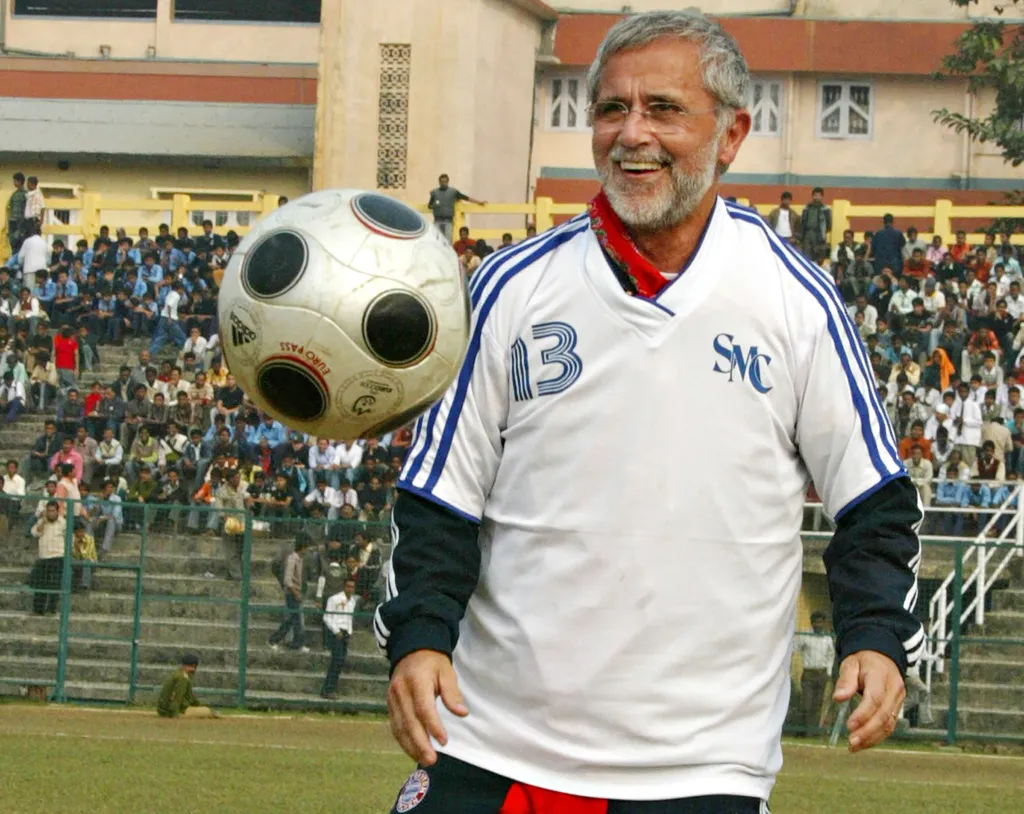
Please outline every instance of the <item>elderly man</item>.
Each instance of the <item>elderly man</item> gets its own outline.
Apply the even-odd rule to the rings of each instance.
[[[397,799],[395,811],[437,812],[703,812],[753,814],[763,811],[781,761],[781,729],[789,698],[789,653],[803,560],[800,527],[809,474],[838,526],[825,554],[840,669],[833,697],[839,703],[864,695],[849,719],[851,750],[873,747],[893,732],[905,693],[902,675],[924,649],[924,630],[914,616],[921,509],[875,389],[867,359],[832,280],[776,235],[754,211],[719,199],[718,178],[733,162],[751,126],[748,65],[730,36],[697,11],[668,11],[629,16],[610,29],[590,73],[592,147],[602,189],[585,214],[484,262],[471,282],[474,339],[457,382],[419,423],[392,515],[395,544],[374,629],[393,666],[389,695],[392,731],[418,766]],[[663,457],[706,461],[699,473],[681,466],[654,488],[642,474]],[[609,458],[626,442],[647,451],[612,482],[604,476]]]

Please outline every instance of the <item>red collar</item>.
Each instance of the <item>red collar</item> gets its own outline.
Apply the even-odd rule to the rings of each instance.
[[[641,252],[614,211],[603,190],[588,205],[591,227],[605,254],[621,273],[628,277],[637,295],[651,299],[655,298],[668,282],[665,278]]]

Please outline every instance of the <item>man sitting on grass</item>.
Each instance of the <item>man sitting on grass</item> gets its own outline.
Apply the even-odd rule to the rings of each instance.
[[[182,658],[181,667],[173,672],[163,684],[157,703],[158,716],[170,718],[182,717],[189,718],[218,718],[220,714],[210,708],[199,704],[192,687],[192,677],[197,669],[199,661],[197,654],[186,653]]]

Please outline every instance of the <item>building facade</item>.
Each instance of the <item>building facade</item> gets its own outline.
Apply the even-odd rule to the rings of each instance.
[[[603,35],[623,14],[620,0],[554,0],[554,9],[537,0],[306,0],[253,3],[246,0],[0,0],[0,199],[8,193],[13,170],[40,176],[47,194],[70,194],[83,189],[114,195],[160,197],[179,191],[201,194],[226,190],[298,195],[316,186],[378,187],[410,202],[423,203],[441,171],[475,198],[508,203],[547,195],[561,202],[584,202],[596,189],[587,125],[585,72]],[[919,203],[947,197],[959,203],[999,202],[1004,191],[1019,188],[1024,170],[1006,166],[989,145],[977,145],[932,121],[935,109],[983,113],[992,100],[970,95],[963,81],[932,78],[969,20],[966,11],[945,0],[724,0],[693,2],[719,17],[743,47],[755,76],[750,101],[755,128],[725,180],[724,192],[765,204],[789,188],[800,202],[819,184],[833,197],[868,203]],[[664,0],[635,0],[628,7],[637,12],[666,5]],[[981,0],[970,13],[990,16],[999,0]]]
[[[958,204],[1001,202],[1004,192],[1020,188],[1024,171],[1005,164],[991,145],[979,145],[934,122],[934,111],[942,109],[983,116],[993,100],[968,94],[966,81],[934,78],[943,56],[952,52],[957,37],[970,23],[965,10],[942,0],[909,0],[898,5],[872,0],[707,0],[693,4],[715,14],[741,45],[753,74],[750,103],[754,129],[724,180],[723,193],[762,203],[776,200],[783,190],[791,190],[798,201],[807,200],[814,185],[826,187],[829,198],[844,198],[857,203],[917,204],[948,197]],[[553,197],[557,202],[587,199],[596,189],[586,117],[586,71],[604,34],[621,16],[619,3],[561,0],[552,60],[538,70],[534,149],[534,194]],[[995,3],[983,1],[972,9],[973,15],[992,15]],[[630,3],[634,12],[665,6],[654,0]]]

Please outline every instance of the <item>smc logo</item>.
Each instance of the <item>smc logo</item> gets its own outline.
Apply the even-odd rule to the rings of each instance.
[[[734,376],[737,372],[741,380],[748,380],[754,389],[761,394],[767,394],[773,387],[765,383],[766,370],[772,361],[771,356],[760,353],[756,345],[750,347],[748,351],[744,351],[742,346],[734,343],[734,336],[723,333],[715,337],[713,344],[715,352],[723,359],[725,364],[716,361],[713,368],[715,372],[729,375],[729,382],[734,381]]]

